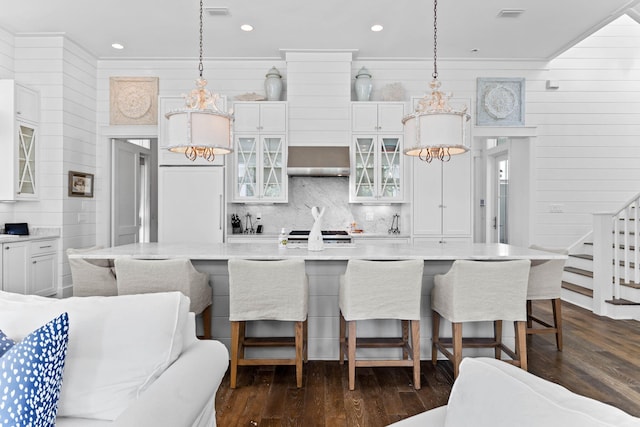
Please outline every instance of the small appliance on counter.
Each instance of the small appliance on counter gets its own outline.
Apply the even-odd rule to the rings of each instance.
[[[7,234],[12,235],[25,236],[29,235],[28,223],[4,223],[4,233]]]

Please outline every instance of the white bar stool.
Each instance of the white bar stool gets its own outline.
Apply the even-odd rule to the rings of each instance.
[[[527,334],[556,334],[556,345],[559,352],[563,350],[562,332],[561,297],[562,278],[566,259],[560,260],[548,260],[540,262],[533,261],[530,271],[529,278],[527,296]],[[548,300],[552,303],[553,319],[553,324],[551,324],[533,314],[532,303],[535,300]],[[564,250],[552,249],[534,245],[529,248],[531,249],[544,251],[568,255],[568,251]],[[534,322],[542,326],[534,328]]]
[[[502,350],[512,359],[511,363],[527,371],[526,336],[526,302],[530,260],[521,260],[492,262],[455,260],[447,274],[435,276],[431,302],[433,318],[432,363],[436,365],[438,350],[453,363],[455,379],[458,375],[463,348],[495,348],[495,359],[501,359]],[[479,322],[482,321],[494,321],[494,336],[490,338],[462,338],[462,322]],[[515,351],[502,343],[502,324],[505,320],[514,322],[515,336]],[[440,338],[439,333],[441,316],[452,322],[452,338]],[[447,348],[453,348],[451,353]]]
[[[298,388],[302,387],[302,375],[303,361],[307,362],[308,279],[305,270],[305,262],[301,259],[266,261],[232,259],[228,260],[229,280],[229,300],[231,331],[231,363],[230,388],[236,388],[238,366],[273,365],[296,365],[296,383]],[[246,337],[246,321],[271,320],[295,322],[295,337]],[[245,358],[245,347],[286,347],[295,346],[295,357],[287,359],[279,358]]]
[[[190,311],[202,315],[203,327],[203,338],[211,340],[211,317],[212,289],[209,283],[209,275],[196,270],[189,259],[184,258],[164,260],[147,260],[119,258],[115,261],[117,280],[118,295],[124,295],[176,291],[181,292],[190,299]]]
[[[413,368],[413,382],[415,389],[420,389],[420,316],[422,277],[424,264],[424,260],[380,261],[349,260],[345,274],[340,279],[339,297],[340,319],[340,364],[344,364],[344,357],[347,353],[349,373],[349,390],[355,390],[355,369],[359,366],[407,366]],[[368,319],[392,319],[401,320],[402,336],[398,338],[356,338],[356,321]],[[356,359],[356,348],[368,348],[398,347],[403,349],[403,360],[378,360]],[[411,326],[411,344],[409,340],[409,322]]]

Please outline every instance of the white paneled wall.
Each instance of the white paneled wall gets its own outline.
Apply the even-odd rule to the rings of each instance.
[[[553,246],[567,246],[591,229],[591,212],[614,209],[640,190],[640,96],[640,25],[625,15],[549,62],[511,61],[439,60],[439,76],[445,91],[453,92],[455,98],[471,100],[471,113],[475,120],[475,92],[477,77],[526,77],[526,125],[536,127],[531,160],[534,193],[532,199],[532,242]],[[179,95],[191,89],[198,74],[196,60],[95,60],[79,46],[59,35],[47,37],[15,36],[0,29],[0,78],[14,78],[39,90],[42,98],[42,139],[47,160],[42,167],[47,195],[39,203],[0,204],[0,221],[24,219],[40,226],[64,226],[68,246],[84,245],[96,238],[100,244],[108,229],[108,216],[102,216],[108,197],[109,163],[109,144],[101,136],[109,125],[109,76],[158,76],[160,95]],[[383,87],[392,83],[401,83],[405,90],[405,100],[424,94],[431,79],[432,60],[369,60],[356,57],[351,63],[339,63],[340,72],[331,78],[333,64],[316,63],[316,79],[311,68],[291,80],[287,74],[298,66],[279,58],[271,60],[204,60],[204,70],[211,89],[224,95],[232,102],[235,96],[251,92],[263,94],[265,73],[275,65],[284,77],[283,100],[290,100],[290,117],[313,119],[315,107],[327,114],[322,120],[291,128],[290,140],[293,144],[338,142],[348,132],[348,100],[353,99],[353,79],[360,66],[365,66],[374,74],[372,100],[381,100]],[[72,168],[96,172],[96,198],[92,200],[66,200],[66,171]],[[343,87],[332,102],[323,95],[328,84]],[[90,217],[97,211],[97,222],[78,223],[78,213],[88,212]],[[559,81],[559,89],[546,89],[547,80]],[[550,213],[550,205],[560,205],[560,213]],[[333,101],[338,108],[327,110]]]

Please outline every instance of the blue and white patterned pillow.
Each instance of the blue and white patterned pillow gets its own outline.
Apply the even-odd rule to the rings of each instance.
[[[67,313],[63,313],[6,350],[0,357],[0,426],[31,427],[53,427],[55,423],[65,360],[68,344],[68,335],[69,325]],[[0,348],[4,348],[10,340],[1,334],[6,339],[0,339]]]
[[[0,356],[1,356],[12,347],[15,345],[15,342],[4,334],[4,332],[0,330]]]

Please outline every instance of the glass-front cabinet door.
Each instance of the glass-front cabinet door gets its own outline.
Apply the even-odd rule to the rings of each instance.
[[[235,188],[234,192],[236,198],[254,198],[258,196],[257,152],[257,139],[254,135],[253,137],[238,137],[235,152],[235,174],[234,178],[235,184]]]
[[[275,202],[286,202],[287,198],[286,171],[286,145],[284,136],[278,135],[273,136],[255,135],[236,136],[234,175],[234,202],[264,201]]]
[[[263,199],[278,199],[282,196],[284,189],[283,183],[286,178],[285,172],[284,153],[283,146],[284,142],[282,137],[278,136],[263,137],[262,146],[262,191]]]
[[[34,197],[37,195],[36,191],[37,187],[36,176],[36,148],[37,130],[35,126],[18,122],[18,166],[17,189],[17,194],[21,197]]]
[[[366,136],[354,136],[354,156],[353,161],[354,173],[351,180],[351,202],[359,202],[375,201],[380,202],[402,201],[402,156],[401,149],[402,141],[400,136]]]

